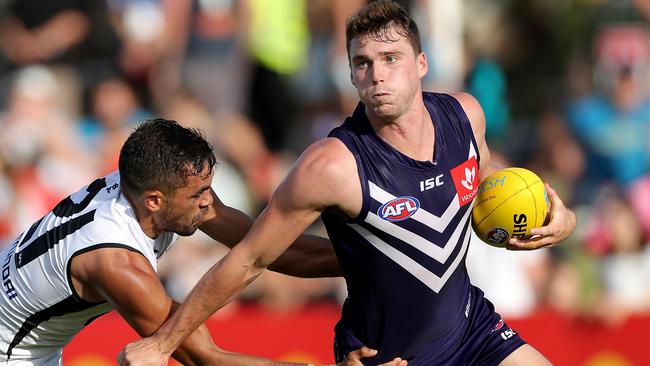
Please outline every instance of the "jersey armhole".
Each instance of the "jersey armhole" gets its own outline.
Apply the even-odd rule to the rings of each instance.
[[[361,186],[362,198],[362,205],[358,216],[349,218],[348,221],[358,223],[363,222],[367,218],[369,203],[368,199],[369,195],[369,190],[365,173],[362,168],[361,160],[355,143],[344,133],[339,130],[332,132],[331,137],[336,138],[343,143],[352,154],[355,160],[359,182]]]
[[[94,250],[106,248],[116,248],[125,249],[139,254],[146,258],[146,256],[140,251],[134,248],[124,244],[114,243],[102,243],[90,246],[76,252],[68,259],[66,267],[66,274],[67,282],[71,292],[72,296],[80,303],[96,305],[106,303],[106,301],[102,301],[95,303],[89,302],[80,297],[73,285],[71,277],[71,270],[70,270],[72,259],[77,256]]]
[[[473,127],[470,121],[468,116],[463,107],[460,103],[456,98],[449,94],[444,94],[450,101],[453,107],[456,114],[458,115],[463,132],[464,131],[469,131],[469,137],[472,144],[476,153],[476,159],[479,164],[481,158],[479,148],[474,135]]]

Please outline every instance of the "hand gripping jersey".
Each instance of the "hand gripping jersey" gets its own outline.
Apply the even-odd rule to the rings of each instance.
[[[57,365],[61,363],[61,350],[86,324],[112,309],[108,303],[89,303],[81,299],[73,288],[69,271],[71,260],[77,255],[101,248],[122,248],[140,253],[148,259],[155,270],[158,259],[177,240],[177,234],[166,233],[153,240],[144,234],[129,203],[120,190],[119,173],[115,172],[108,176],[98,179],[62,201],[51,211],[18,237],[11,245],[0,252],[3,285],[0,297],[0,364],[41,365]]]
[[[363,364],[377,364],[386,362],[397,356],[410,359],[428,349],[436,349],[441,358],[457,349],[467,328],[474,289],[469,280],[465,265],[465,257],[471,234],[470,216],[472,204],[479,182],[479,159],[477,147],[469,120],[457,100],[449,95],[424,93],[424,101],[436,129],[433,161],[416,161],[399,152],[376,135],[365,115],[364,107],[361,103],[343,125],[333,130],[329,135],[341,140],[355,157],[363,195],[362,208],[359,216],[352,220],[328,211],[322,216],[347,281],[348,296],[343,307],[342,316],[335,329],[335,351],[338,361],[350,351],[365,345],[378,350],[379,354]]]

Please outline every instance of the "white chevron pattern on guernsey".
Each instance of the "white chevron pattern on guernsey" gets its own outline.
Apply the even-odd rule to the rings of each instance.
[[[471,235],[467,232],[463,241],[462,247],[460,251],[453,261],[441,277],[439,277],[429,270],[405,254],[396,249],[373,234],[363,227],[356,224],[348,224],[366,240],[385,255],[395,262],[435,292],[438,293],[458,266],[462,259],[467,249]]]
[[[457,194],[456,194],[443,214],[439,217],[421,208],[419,208],[411,218],[423,224],[424,224],[441,233],[443,232],[453,217],[456,215],[460,208],[460,201]],[[371,197],[382,204],[382,205],[398,197],[388,193],[368,179],[369,192]],[[477,157],[477,152],[472,143],[469,143],[469,149],[468,158]]]
[[[372,212],[369,212],[365,221],[378,229],[395,237],[410,245],[439,262],[443,265],[448,259],[460,238],[463,228],[469,217],[471,210],[467,209],[460,222],[446,243],[441,247],[418,235],[400,226],[381,218]],[[422,210],[421,207],[418,211]]]
[[[464,232],[465,236],[460,251],[440,278],[438,276],[416,261],[384,241],[363,227],[357,224],[347,224],[353,229],[365,238],[364,239],[389,258],[407,271],[435,292],[439,292],[460,263],[467,249],[471,235],[471,224]],[[404,242],[442,264],[446,263],[459,240],[471,212],[471,205],[465,213],[447,242],[441,247],[418,235],[400,226],[381,218],[375,212],[369,211],[365,221],[374,227]],[[444,213],[440,216],[436,216],[420,207],[410,218],[433,229],[441,234],[460,210],[460,201],[457,193],[452,199]],[[389,202],[397,197],[368,180],[369,192],[371,198],[382,204]],[[470,142],[468,159],[478,156],[474,145]]]
[[[438,232],[442,233],[449,223],[459,210],[460,204],[457,193],[453,198],[450,204],[443,214],[439,217],[427,211],[420,207],[411,217],[413,219],[421,223],[430,227]],[[396,198],[395,196],[387,192],[372,182],[368,180],[370,197],[383,204]]]
[[[470,147],[469,152],[468,159],[472,157],[477,157],[477,153],[475,148],[473,144],[470,141]]]

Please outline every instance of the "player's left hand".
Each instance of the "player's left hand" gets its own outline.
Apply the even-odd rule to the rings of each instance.
[[[341,362],[335,366],[363,366],[363,363],[361,361],[362,358],[373,357],[377,354],[376,350],[367,347],[363,347],[349,353],[345,359]],[[397,357],[391,361],[378,366],[407,366],[407,361]]]
[[[545,183],[546,190],[551,204],[549,212],[549,223],[543,227],[531,229],[531,237],[528,239],[511,238],[506,246],[507,250],[531,250],[555,245],[569,237],[576,227],[576,215],[564,205],[562,201],[554,189],[547,183]]]

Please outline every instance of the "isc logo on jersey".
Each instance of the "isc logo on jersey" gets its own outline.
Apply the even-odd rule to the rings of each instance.
[[[410,217],[419,209],[420,205],[419,201],[415,197],[405,196],[401,196],[393,199],[385,203],[378,209],[377,213],[382,219],[393,222],[401,221]]]
[[[479,183],[479,170],[478,163],[475,157],[471,157],[470,159],[457,166],[450,171],[457,191],[460,204],[460,206],[464,206],[472,201],[476,195]]]

